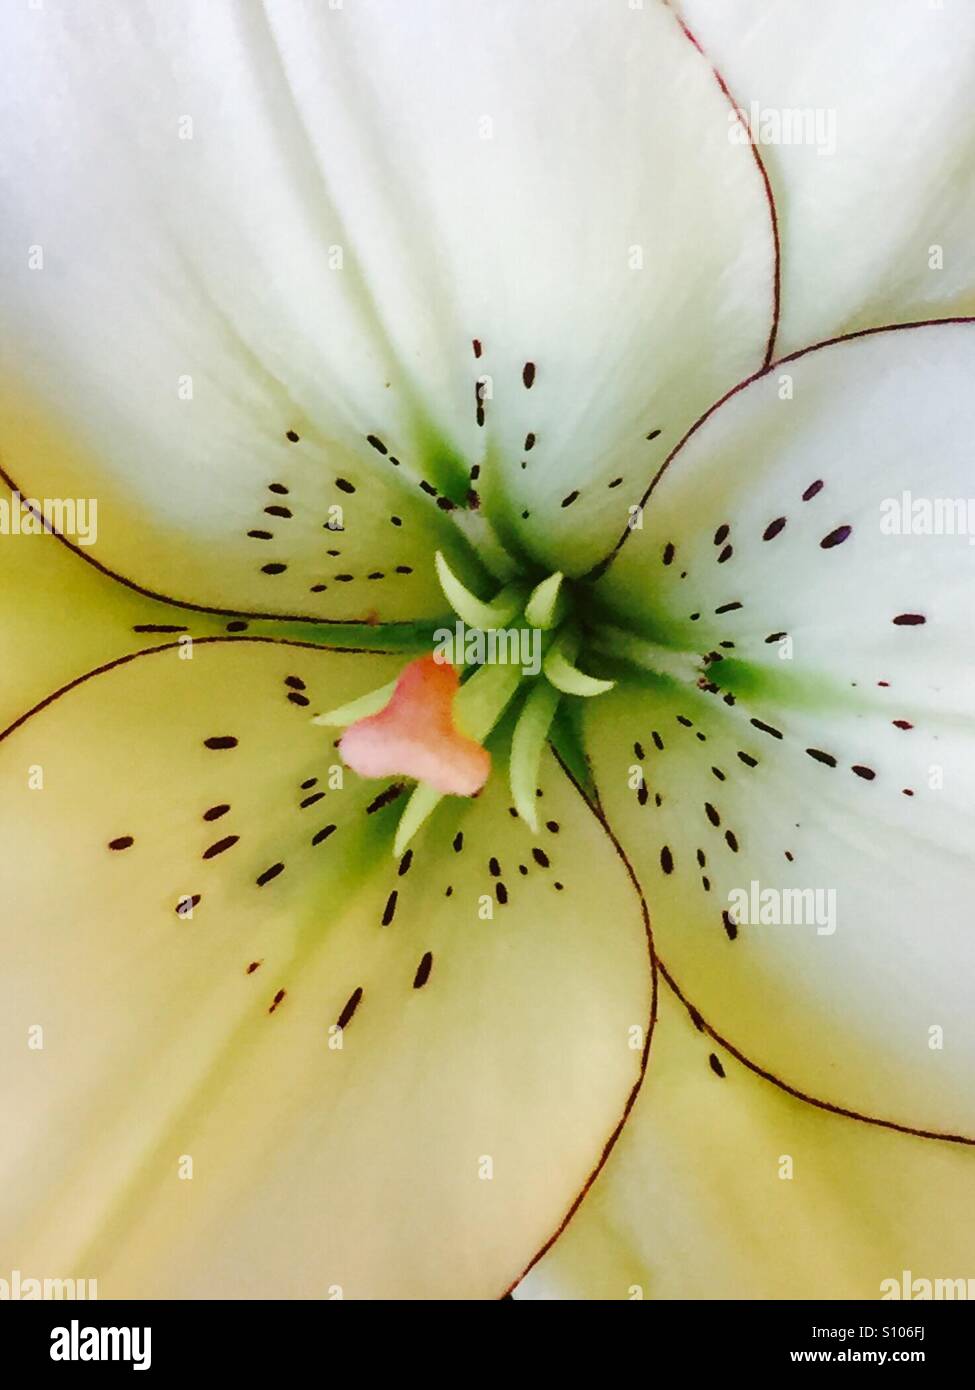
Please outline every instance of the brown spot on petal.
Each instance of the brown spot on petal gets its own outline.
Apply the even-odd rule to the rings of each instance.
[[[275,878],[283,872],[285,867],[283,863],[279,862],[264,870],[255,881],[258,886],[263,886]]]
[[[357,1009],[362,998],[363,990],[361,986],[355,989],[343,1008],[337,1021],[337,1026],[341,1029],[345,1028],[351,1020]]]
[[[414,989],[420,989],[426,984],[430,976],[433,960],[432,953],[428,951],[424,955],[419,963],[414,977],[413,986]]]
[[[224,852],[238,842],[240,837],[232,834],[210,845],[203,853],[203,859],[208,860]]]

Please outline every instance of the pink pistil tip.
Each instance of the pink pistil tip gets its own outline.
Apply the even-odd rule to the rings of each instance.
[[[431,655],[415,659],[401,672],[391,699],[380,712],[349,725],[338,746],[346,764],[362,776],[373,778],[402,775],[418,779],[445,794],[472,796],[482,789],[490,772],[490,755],[480,744],[457,731],[453,719],[453,702],[460,683],[455,668]]]

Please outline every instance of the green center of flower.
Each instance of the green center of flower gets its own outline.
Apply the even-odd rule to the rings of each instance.
[[[592,699],[612,689],[615,682],[588,674],[576,664],[583,645],[583,633],[565,577],[556,571],[535,585],[514,577],[488,601],[478,597],[455,575],[441,552],[436,553],[436,568],[441,587],[456,617],[455,625],[435,631],[433,655],[411,663],[396,681],[348,705],[316,717],[315,723],[346,728],[339,746],[346,763],[365,776],[410,775],[419,783],[403,812],[393,851],[399,855],[445,793],[476,795],[486,780],[491,762],[482,745],[514,701],[518,701],[509,755],[509,779],[514,808],[533,830],[537,830],[536,783],[545,742],[563,695]]]

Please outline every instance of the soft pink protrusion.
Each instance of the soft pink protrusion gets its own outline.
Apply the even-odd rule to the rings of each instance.
[[[384,709],[349,726],[338,745],[345,763],[362,776],[375,778],[396,775],[411,776],[443,793],[473,796],[484,786],[490,771],[490,755],[480,744],[456,731],[451,710],[460,679],[453,666],[440,662],[433,655],[413,660],[400,674],[393,695]]]

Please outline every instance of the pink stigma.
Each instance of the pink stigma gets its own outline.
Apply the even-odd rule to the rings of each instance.
[[[445,794],[472,796],[482,789],[490,772],[490,755],[480,744],[458,732],[453,721],[453,703],[460,681],[455,668],[430,655],[412,661],[401,673],[389,702],[379,713],[359,720],[348,727],[338,746],[345,763],[362,776],[373,778],[398,775],[411,776]]]

